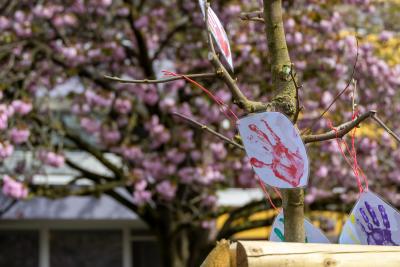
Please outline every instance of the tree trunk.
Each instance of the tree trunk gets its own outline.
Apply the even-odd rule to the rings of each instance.
[[[176,267],[199,266],[215,244],[210,242],[210,231],[198,225],[191,222],[182,223],[184,216],[178,212],[179,213],[173,212],[164,206],[159,206],[157,209],[158,219],[155,225],[150,226],[151,229],[157,229],[158,242],[160,246],[161,251],[162,267]]]
[[[286,41],[282,16],[282,4],[281,0],[264,0],[264,14],[269,52],[272,62],[272,78],[274,91],[277,93],[272,102],[274,109],[284,113],[292,119],[299,108],[296,103],[297,99],[295,84],[291,79],[290,72],[292,68]],[[283,207],[285,220],[284,223],[284,230],[285,240],[289,242],[304,242],[305,238],[304,225],[304,189],[291,189],[283,191]]]

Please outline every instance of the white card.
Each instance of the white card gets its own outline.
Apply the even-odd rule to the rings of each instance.
[[[400,244],[400,213],[395,209],[384,201],[378,196],[370,191],[368,191],[361,194],[342,230],[339,240],[339,244],[352,244],[397,246]]]
[[[311,222],[306,219],[304,219],[304,223],[305,231],[306,238],[305,243],[330,243],[329,239],[325,236],[321,230],[314,226]],[[275,242],[283,242],[285,241],[284,234],[284,219],[283,212],[282,212],[278,214],[278,215],[275,219],[272,228],[269,240]]]
[[[288,118],[281,113],[275,112],[264,112],[255,114],[242,118],[237,122],[239,131],[248,157],[257,175],[267,184],[274,187],[283,188],[288,188],[303,187],[307,185],[309,173],[309,162],[304,144],[297,130]]]
[[[220,21],[214,11],[209,6],[208,11],[208,26],[216,43],[224,58],[228,64],[232,72],[234,70],[232,56],[228,37]],[[201,8],[204,17],[205,19],[205,1],[203,0],[199,0],[199,4]]]

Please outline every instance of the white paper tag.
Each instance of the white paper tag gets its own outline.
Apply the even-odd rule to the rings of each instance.
[[[309,163],[306,151],[305,146],[297,130],[287,117],[281,113],[275,112],[264,112],[251,115],[238,120],[237,125],[248,157],[257,175],[267,184],[274,187],[283,188],[290,188],[303,187],[307,185],[309,173]]]
[[[400,213],[395,209],[384,201],[378,196],[370,191],[368,191],[361,194],[342,230],[339,240],[339,244],[352,244],[397,246],[400,244],[400,231],[399,227],[400,223]]]
[[[305,243],[330,243],[329,239],[325,236],[321,230],[314,226],[311,222],[306,219],[304,221],[305,232],[306,238]],[[284,217],[282,212],[278,214],[278,215],[275,219],[272,228],[269,240],[275,242],[283,242],[285,241],[284,234]]]
[[[208,11],[208,26],[217,45],[225,60],[228,64],[231,71],[233,72],[234,68],[233,67],[233,63],[229,40],[225,31],[219,19],[213,10],[209,6]],[[204,17],[205,19],[205,1],[203,0],[199,0],[199,4],[201,8]]]

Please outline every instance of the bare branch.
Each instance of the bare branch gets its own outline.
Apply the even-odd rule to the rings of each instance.
[[[246,12],[242,12],[240,15],[240,19],[242,20],[255,21],[260,22],[264,22],[263,14],[263,10],[258,10],[260,11]]]
[[[229,73],[223,65],[218,56],[215,50],[212,39],[211,31],[209,27],[208,20],[208,13],[209,3],[205,0],[205,23],[208,42],[210,50],[209,59],[212,64],[216,70],[216,71],[219,76],[229,88],[232,94],[234,99],[233,103],[237,105],[241,108],[248,112],[264,111],[269,110],[270,106],[269,104],[265,104],[261,102],[251,101],[246,97],[237,85],[235,80]]]
[[[180,117],[180,118],[190,122],[195,125],[201,129],[206,131],[214,135],[232,145],[240,149],[244,150],[244,147],[241,145],[235,142],[229,138],[217,132],[206,125],[196,121],[195,120],[184,115],[179,113],[174,112],[173,115],[176,116]]]
[[[158,58],[159,55],[163,52],[164,48],[168,45],[170,41],[174,36],[177,33],[182,30],[186,29],[187,25],[188,25],[188,21],[187,17],[185,17],[180,21],[179,21],[175,26],[166,36],[160,43],[159,47],[151,59],[151,61],[153,61]]]
[[[12,199],[4,208],[0,210],[0,218],[6,213],[16,204],[17,204],[18,200],[14,199]]]
[[[150,84],[165,83],[177,80],[186,79],[182,76],[179,76],[168,78],[153,80],[151,79],[135,80],[118,78],[118,77],[109,76],[105,75],[104,78],[109,80],[116,81],[122,83],[144,84]],[[203,73],[201,74],[191,74],[185,75],[186,77],[193,78],[202,78],[206,79],[211,78],[215,78],[217,74],[213,73]]]
[[[308,143],[324,141],[333,139],[337,138],[341,138],[346,134],[356,127],[362,122],[367,119],[374,116],[377,112],[373,110],[371,110],[359,116],[354,120],[349,122],[347,122],[337,127],[336,126],[336,131],[334,130],[330,131],[326,133],[315,135],[307,135],[302,137],[304,143]]]
[[[224,230],[226,231],[221,231],[218,233],[217,240],[223,239],[224,238],[228,238],[235,234],[243,231],[261,227],[270,226],[273,222],[275,217],[271,216],[270,218],[261,220],[250,220],[240,224],[238,226],[230,227],[231,228]]]
[[[78,171],[82,174],[82,176],[86,178],[90,178],[90,179],[98,182],[103,180],[106,181],[110,181],[115,180],[114,178],[94,173],[85,169],[72,161],[68,158],[67,157],[65,161],[67,165],[74,169]]]
[[[400,137],[389,128],[380,118],[378,118],[377,114],[373,114],[372,116],[372,120],[373,119],[383,128],[398,142],[400,143]]]
[[[115,165],[110,161],[104,157],[103,153],[93,146],[87,142],[82,139],[78,134],[71,129],[69,129],[64,123],[63,128],[64,132],[65,130],[65,136],[75,143],[78,147],[86,151],[93,156],[98,160],[106,167],[114,173],[118,179],[119,179],[123,180],[124,174],[123,175],[123,170],[118,167]]]
[[[298,117],[302,109],[300,106],[300,102],[299,89],[303,88],[302,87],[302,85],[298,85],[296,79],[296,73],[293,73],[293,70],[294,64],[291,65],[290,74],[291,78],[296,89],[296,112],[294,116],[293,122],[295,125],[296,121],[297,123]]]
[[[114,181],[110,182],[98,184],[91,186],[80,187],[78,188],[71,186],[58,186],[60,185],[51,186],[47,184],[45,185],[37,185],[31,186],[32,190],[32,194],[35,196],[41,196],[51,198],[61,198],[69,196],[80,196],[98,194],[106,192],[112,190],[117,187],[120,187],[126,185],[126,181]]]
[[[355,60],[350,77],[350,78],[344,89],[337,95],[335,97],[329,105],[321,114],[312,124],[310,127],[310,130],[313,130],[312,129],[316,124],[329,110],[333,105],[340,97],[349,87],[353,80],[354,76],[358,61],[359,55],[359,45],[357,36],[355,36],[357,48],[356,49],[356,56]]]

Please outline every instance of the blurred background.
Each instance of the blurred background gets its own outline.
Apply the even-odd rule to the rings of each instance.
[[[105,79],[104,74],[129,79],[161,79],[165,70],[185,74],[214,72],[207,58],[208,53],[203,18],[197,1],[95,0],[0,0],[0,184],[0,266],[18,267],[109,266],[198,266],[218,239],[267,239],[276,212],[265,199],[244,152],[173,116],[173,112],[184,114],[232,138],[237,134],[236,127],[202,91],[182,80],[156,84],[126,84]],[[400,75],[400,0],[292,1],[284,1],[284,24],[291,57],[299,81],[303,86],[300,92],[302,111],[297,125],[300,131],[319,133],[329,130],[327,118],[335,125],[351,120],[353,93],[360,113],[374,108],[389,127],[400,134],[398,119]],[[358,195],[357,183],[351,168],[346,164],[335,140],[307,146],[311,170],[306,196],[307,217],[335,243],[342,226]],[[231,44],[235,76],[242,91],[251,99],[267,102],[272,96],[270,61],[263,21],[241,21],[240,13],[263,9],[261,1],[214,0],[210,5],[223,23]],[[400,149],[393,139],[372,121],[365,121],[355,133],[358,161],[368,180],[370,189],[379,194],[390,204],[399,207]],[[232,102],[232,95],[221,81],[211,77],[197,81],[228,104],[240,116],[244,115]],[[322,112],[349,81],[358,52],[358,60],[354,76],[355,81],[324,117],[309,129]],[[279,207],[280,198],[271,190],[272,200]]]

